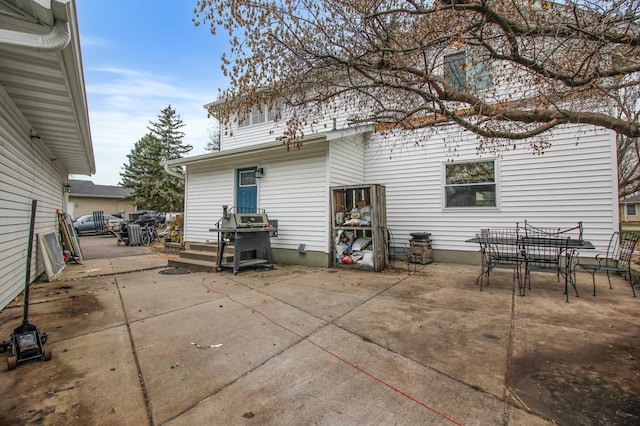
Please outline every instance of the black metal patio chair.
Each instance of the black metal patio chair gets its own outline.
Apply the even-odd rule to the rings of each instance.
[[[595,260],[596,263],[588,262],[582,262],[577,258],[575,266],[592,273],[593,283],[593,296],[596,296],[596,281],[595,276],[597,272],[606,272],[610,289],[613,289],[610,278],[610,273],[616,273],[623,274],[625,279],[628,277],[634,297],[636,297],[631,266],[632,257],[637,244],[640,240],[640,234],[629,232],[614,232],[611,236],[607,252],[603,257],[601,254],[596,255]]]
[[[562,275],[565,279],[565,292],[568,302],[568,283],[572,284],[578,298],[578,292],[571,271],[573,260],[574,250],[568,246],[570,239],[583,240],[583,227],[582,222],[578,222],[576,226],[568,228],[552,227],[535,227],[525,220],[524,225],[523,251],[525,267],[524,284],[522,288],[523,297],[527,286],[531,291],[531,272],[555,272],[558,282]]]
[[[387,246],[389,261],[389,267],[392,272],[395,267],[396,260],[400,260],[406,263],[407,267],[407,271],[409,274],[411,270],[410,267],[412,258],[412,254],[410,248],[407,244],[396,241],[396,240],[391,230],[387,228]],[[414,261],[414,272],[418,271],[417,270],[417,265]]]
[[[557,277],[563,276],[565,279],[565,285],[564,292],[567,296],[568,302],[568,284],[571,283],[578,297],[577,289],[571,275],[571,266],[573,251],[569,247],[569,238],[558,236],[551,236],[545,237],[539,236],[535,237],[525,236],[522,240],[522,249],[525,266],[525,282],[522,288],[522,296],[526,295],[526,286],[531,290],[531,272],[550,272],[555,273]]]
[[[499,228],[483,229],[477,236],[480,246],[482,269],[481,273],[476,280],[476,284],[480,283],[480,290],[483,291],[484,281],[486,275],[488,286],[490,283],[490,276],[492,271],[497,268],[505,268],[514,270],[514,280],[517,279],[519,290],[522,284],[520,270],[523,259],[520,252],[519,237],[519,232],[517,227],[513,228]]]

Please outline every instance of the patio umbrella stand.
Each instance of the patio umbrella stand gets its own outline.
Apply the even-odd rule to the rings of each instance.
[[[15,369],[17,365],[27,361],[42,360],[49,360],[53,357],[50,348],[43,348],[49,334],[40,332],[36,326],[28,322],[28,316],[30,280],[33,239],[35,224],[35,219],[37,200],[32,200],[31,209],[31,215],[27,256],[26,275],[25,282],[24,299],[23,320],[21,325],[14,329],[9,341],[4,341],[0,343],[0,352],[6,352],[10,347],[14,355],[7,357],[7,365],[9,370]]]

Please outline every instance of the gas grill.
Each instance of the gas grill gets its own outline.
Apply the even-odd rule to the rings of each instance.
[[[218,232],[218,248],[216,270],[220,271],[224,268],[231,268],[235,275],[242,268],[261,265],[269,268],[273,268],[272,252],[269,238],[278,231],[271,225],[265,212],[251,213],[232,213],[228,206],[223,206],[223,215],[214,228],[210,228],[210,232]],[[224,254],[227,247],[233,247],[233,259],[227,261]]]

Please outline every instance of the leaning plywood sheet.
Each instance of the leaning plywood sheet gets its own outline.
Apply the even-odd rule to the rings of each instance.
[[[48,280],[50,282],[54,280],[66,266],[63,256],[62,251],[57,239],[57,235],[53,232],[48,234],[38,234],[38,242],[43,259]]]
[[[57,211],[60,227],[61,236],[63,243],[63,249],[68,251],[70,258],[79,264],[83,264],[83,257],[75,229],[73,225],[71,216],[67,213]]]

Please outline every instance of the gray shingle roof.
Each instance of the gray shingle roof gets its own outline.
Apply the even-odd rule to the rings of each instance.
[[[107,198],[125,198],[132,193],[132,189],[120,187],[121,186],[97,185],[91,181],[79,180],[74,180],[70,179],[69,184],[71,187],[70,196],[102,197]]]
[[[620,199],[620,203],[627,204],[635,204],[640,203],[640,195],[636,195],[634,196],[628,197],[621,200]]]

